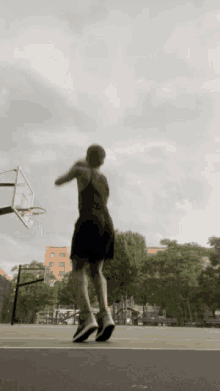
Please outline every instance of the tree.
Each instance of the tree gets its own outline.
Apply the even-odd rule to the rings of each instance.
[[[207,253],[207,250],[194,243],[189,243],[182,245],[176,243],[178,242],[165,239],[160,242],[161,245],[165,245],[168,247],[163,251],[159,252],[154,256],[149,257],[142,269],[142,277],[146,284],[146,290],[144,287],[144,283],[141,284],[142,296],[147,295],[149,304],[156,304],[165,309],[172,314],[172,316],[184,317],[190,310],[188,303],[190,294],[198,287],[198,278],[201,273],[202,269],[201,261],[203,256]],[[138,293],[141,289],[137,289]]]
[[[59,292],[59,296],[58,300],[59,304],[68,305],[74,305],[76,310],[77,309],[78,309],[77,297],[73,288],[72,277],[72,272],[68,272],[70,273],[66,273],[61,282],[59,282],[55,283],[56,287],[58,287]],[[88,279],[89,284],[88,288],[91,306],[97,305],[96,291],[95,290],[94,285],[91,280],[89,276]],[[88,268],[88,266],[85,267]]]
[[[146,240],[145,239],[141,234],[132,232],[133,231],[127,231],[123,233],[123,234],[126,240],[127,245],[127,249],[129,253],[130,259],[130,260],[134,266],[135,265],[139,270],[141,268],[146,260],[148,255],[147,252]]]
[[[220,309],[220,267],[219,269],[220,261],[220,238],[214,237],[215,236],[208,238],[208,242],[213,248],[207,250],[207,255],[210,261],[210,265],[206,269],[202,271],[198,279],[199,286],[197,290],[193,296],[192,295],[191,301],[196,309],[199,319],[203,319],[204,310],[209,308],[212,312],[214,319],[216,309]]]
[[[132,244],[132,237],[131,233],[124,233],[117,230],[115,232],[115,251],[114,260],[106,261],[103,273],[107,280],[108,288],[108,301],[109,305],[113,304],[113,313],[114,311],[114,303],[123,299],[131,298],[133,294],[133,284],[137,275],[138,271],[137,265],[134,261],[134,255],[133,257],[135,241],[134,240]]]
[[[215,267],[220,265],[220,238],[213,236],[208,239],[208,244],[215,248],[210,249],[209,254],[209,258],[212,266]]]
[[[29,322],[33,323],[37,312],[42,310],[45,306],[53,304],[53,288],[48,286],[43,282],[36,282],[36,283],[19,287],[18,294],[18,299],[16,309],[16,319],[22,321]],[[22,267],[20,278],[20,283],[30,282],[44,277],[44,266],[42,262],[32,261],[26,268]],[[10,302],[11,306],[10,311],[10,315],[12,315],[15,291],[17,280],[18,273],[14,275],[14,276],[11,282],[12,290],[10,298]],[[12,272],[18,271],[18,266],[16,266],[11,269]],[[27,270],[32,268],[38,268],[38,270]],[[51,271],[51,278],[55,278],[55,277]]]

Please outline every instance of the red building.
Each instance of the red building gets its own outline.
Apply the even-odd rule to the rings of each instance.
[[[56,281],[54,279],[52,286],[57,280],[61,281],[64,275],[69,272],[72,271],[72,262],[70,259],[70,247],[65,246],[61,247],[51,246],[46,248],[44,265],[50,267],[50,269],[56,277]]]

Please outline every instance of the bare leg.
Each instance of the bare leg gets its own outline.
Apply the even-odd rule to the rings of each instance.
[[[108,311],[107,294],[107,282],[102,272],[99,272],[95,278],[94,277],[94,282],[99,303],[100,313],[102,314],[110,312]]]
[[[97,265],[90,264],[90,273],[95,286],[96,292],[98,298],[100,311],[100,314],[104,314],[109,312],[108,308],[107,295],[107,282],[102,272],[102,268],[104,261],[102,261]]]
[[[87,318],[90,313],[92,313],[92,309],[89,298],[88,291],[88,279],[85,271],[85,267],[77,270],[76,265],[77,260],[74,260],[73,263],[72,278],[73,284],[73,288],[75,292],[77,300],[77,304],[79,305],[81,318],[83,317]],[[79,260],[79,264],[83,264],[83,259]],[[85,262],[84,265],[85,266]]]

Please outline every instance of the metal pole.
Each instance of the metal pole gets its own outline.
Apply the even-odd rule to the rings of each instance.
[[[20,278],[21,269],[21,265],[19,265],[19,268],[17,280],[16,289],[14,301],[13,312],[11,321],[11,325],[14,325],[14,322],[16,310],[17,299],[19,286]]]
[[[188,296],[187,295],[187,300],[188,308],[190,316],[191,326],[193,325],[191,312],[189,304]]]
[[[34,316],[33,319],[33,323],[35,323],[35,319],[36,313],[35,315],[36,311],[36,290],[37,286],[35,283],[35,287],[34,302],[34,314],[33,312]]]
[[[11,206],[14,208],[15,197],[17,185],[18,180],[19,170],[20,167],[18,165],[16,172],[16,177],[15,181],[14,188],[13,196]]]
[[[56,324],[58,324],[59,312],[59,298],[60,288],[60,284],[59,282],[58,288],[57,303],[57,315]]]
[[[4,172],[1,172],[0,174],[2,174],[13,171],[16,171],[16,169],[11,169],[13,170],[8,170]]]
[[[5,277],[4,282],[4,286],[3,301],[3,305],[4,305],[6,297],[5,293],[6,289],[6,282],[7,282]],[[2,312],[0,312],[0,322],[1,324],[2,316]]]
[[[0,213],[0,215],[6,215],[4,214],[14,213],[14,212],[13,208],[9,206],[10,207],[7,207],[1,208]]]
[[[127,292],[125,295],[124,301],[125,307],[124,306],[125,310],[125,325],[127,325]]]

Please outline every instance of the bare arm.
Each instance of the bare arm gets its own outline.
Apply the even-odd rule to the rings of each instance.
[[[78,173],[78,168],[77,166],[73,166],[67,173],[57,178],[56,182],[55,180],[55,185],[58,186],[62,185],[69,182],[77,177]]]
[[[76,178],[77,178],[78,175],[80,175],[80,171],[82,171],[83,167],[87,167],[87,162],[84,160],[79,160],[73,165],[67,173],[62,175],[63,176],[58,177],[56,181],[55,182],[55,186],[59,186],[69,182]]]

